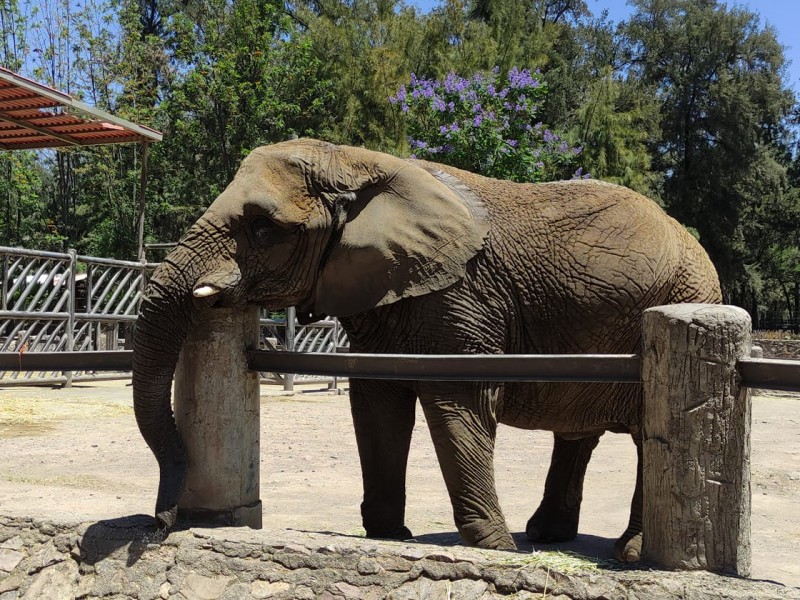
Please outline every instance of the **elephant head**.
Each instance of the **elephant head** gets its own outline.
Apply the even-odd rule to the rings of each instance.
[[[482,203],[456,180],[422,163],[411,163],[384,154],[311,140],[297,140],[256,149],[244,160],[235,178],[184,236],[151,277],[141,307],[134,344],[133,379],[135,416],[141,432],[157,459],[161,473],[155,514],[160,527],[173,526],[188,464],[171,410],[171,383],[181,347],[188,330],[215,306],[241,306],[253,304],[276,310],[295,305],[307,317],[315,315],[349,316],[382,305],[446,288],[464,276],[467,262],[482,248],[489,229]]]

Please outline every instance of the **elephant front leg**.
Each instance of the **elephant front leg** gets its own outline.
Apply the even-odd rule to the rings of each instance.
[[[454,391],[452,387],[427,393],[421,393],[420,398],[427,420],[436,452],[453,507],[455,522],[461,536],[467,544],[486,548],[503,549],[516,549],[515,544],[508,529],[498,501],[494,480],[493,459],[496,425],[495,410],[497,390],[477,386],[479,390],[470,392],[460,389]]]
[[[542,502],[528,522],[526,528],[526,533],[530,541],[548,543],[568,541],[574,539],[577,534],[585,473],[593,451],[597,445],[601,434],[575,440],[567,440],[554,433],[554,444],[550,466],[546,480]]]
[[[406,471],[411,437],[414,424],[416,395],[412,390],[395,383],[370,380],[351,380],[350,385],[351,408],[362,471],[364,494],[361,510],[363,525],[369,538],[408,539],[414,536],[404,524]]]

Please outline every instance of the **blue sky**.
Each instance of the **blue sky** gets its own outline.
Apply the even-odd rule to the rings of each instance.
[[[785,55],[789,63],[787,73],[787,82],[795,91],[800,92],[800,29],[798,25],[800,21],[800,0],[738,0],[733,2],[727,2],[729,6],[741,6],[761,15],[762,25],[766,23],[776,28],[779,42],[785,47]],[[594,14],[599,15],[604,9],[608,10],[610,18],[615,22],[625,19],[630,13],[631,9],[627,4],[626,0],[585,0]],[[426,11],[439,4],[439,0],[406,0]]]

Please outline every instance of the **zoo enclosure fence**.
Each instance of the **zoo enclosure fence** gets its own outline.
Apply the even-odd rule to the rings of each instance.
[[[157,263],[126,261],[78,255],[74,250],[58,253],[0,246],[0,352],[13,352],[20,356],[37,353],[89,352],[130,350],[133,332],[144,288]],[[260,345],[262,349],[295,352],[335,352],[347,346],[346,335],[337,321],[332,319],[306,326],[299,326],[291,309],[273,319],[263,311],[260,320]],[[56,367],[44,370],[0,370],[0,386],[48,384],[70,384],[74,381],[130,378],[127,362],[101,366],[93,363],[88,359],[67,371]],[[295,381],[327,381],[335,385],[335,378],[309,375],[296,379],[295,375],[262,371],[262,378],[279,383],[289,390]]]

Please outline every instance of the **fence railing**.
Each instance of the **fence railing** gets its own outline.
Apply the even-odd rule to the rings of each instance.
[[[140,303],[147,279],[157,264],[117,260],[78,255],[75,251],[58,253],[0,246],[0,352],[30,353],[120,351],[129,350]],[[293,352],[333,352],[349,343],[337,320],[332,319],[301,327],[296,321],[293,309],[288,309],[285,318],[271,318],[265,311],[260,317],[260,348]],[[69,384],[73,381],[126,378],[130,367],[111,370],[90,367],[87,362],[72,369],[30,370],[0,369],[0,386],[32,384]],[[311,375],[297,376],[265,371],[261,373],[262,378],[278,382],[291,389],[294,382],[325,381],[336,383],[330,377]]]
[[[83,256],[71,250],[67,253],[59,253],[0,247],[0,351],[17,353],[111,351],[125,349],[128,345],[149,270],[156,266],[151,264]],[[0,385],[28,383],[69,383],[80,380],[121,377],[125,374],[105,371],[101,373],[88,369],[33,371],[0,371]]]

